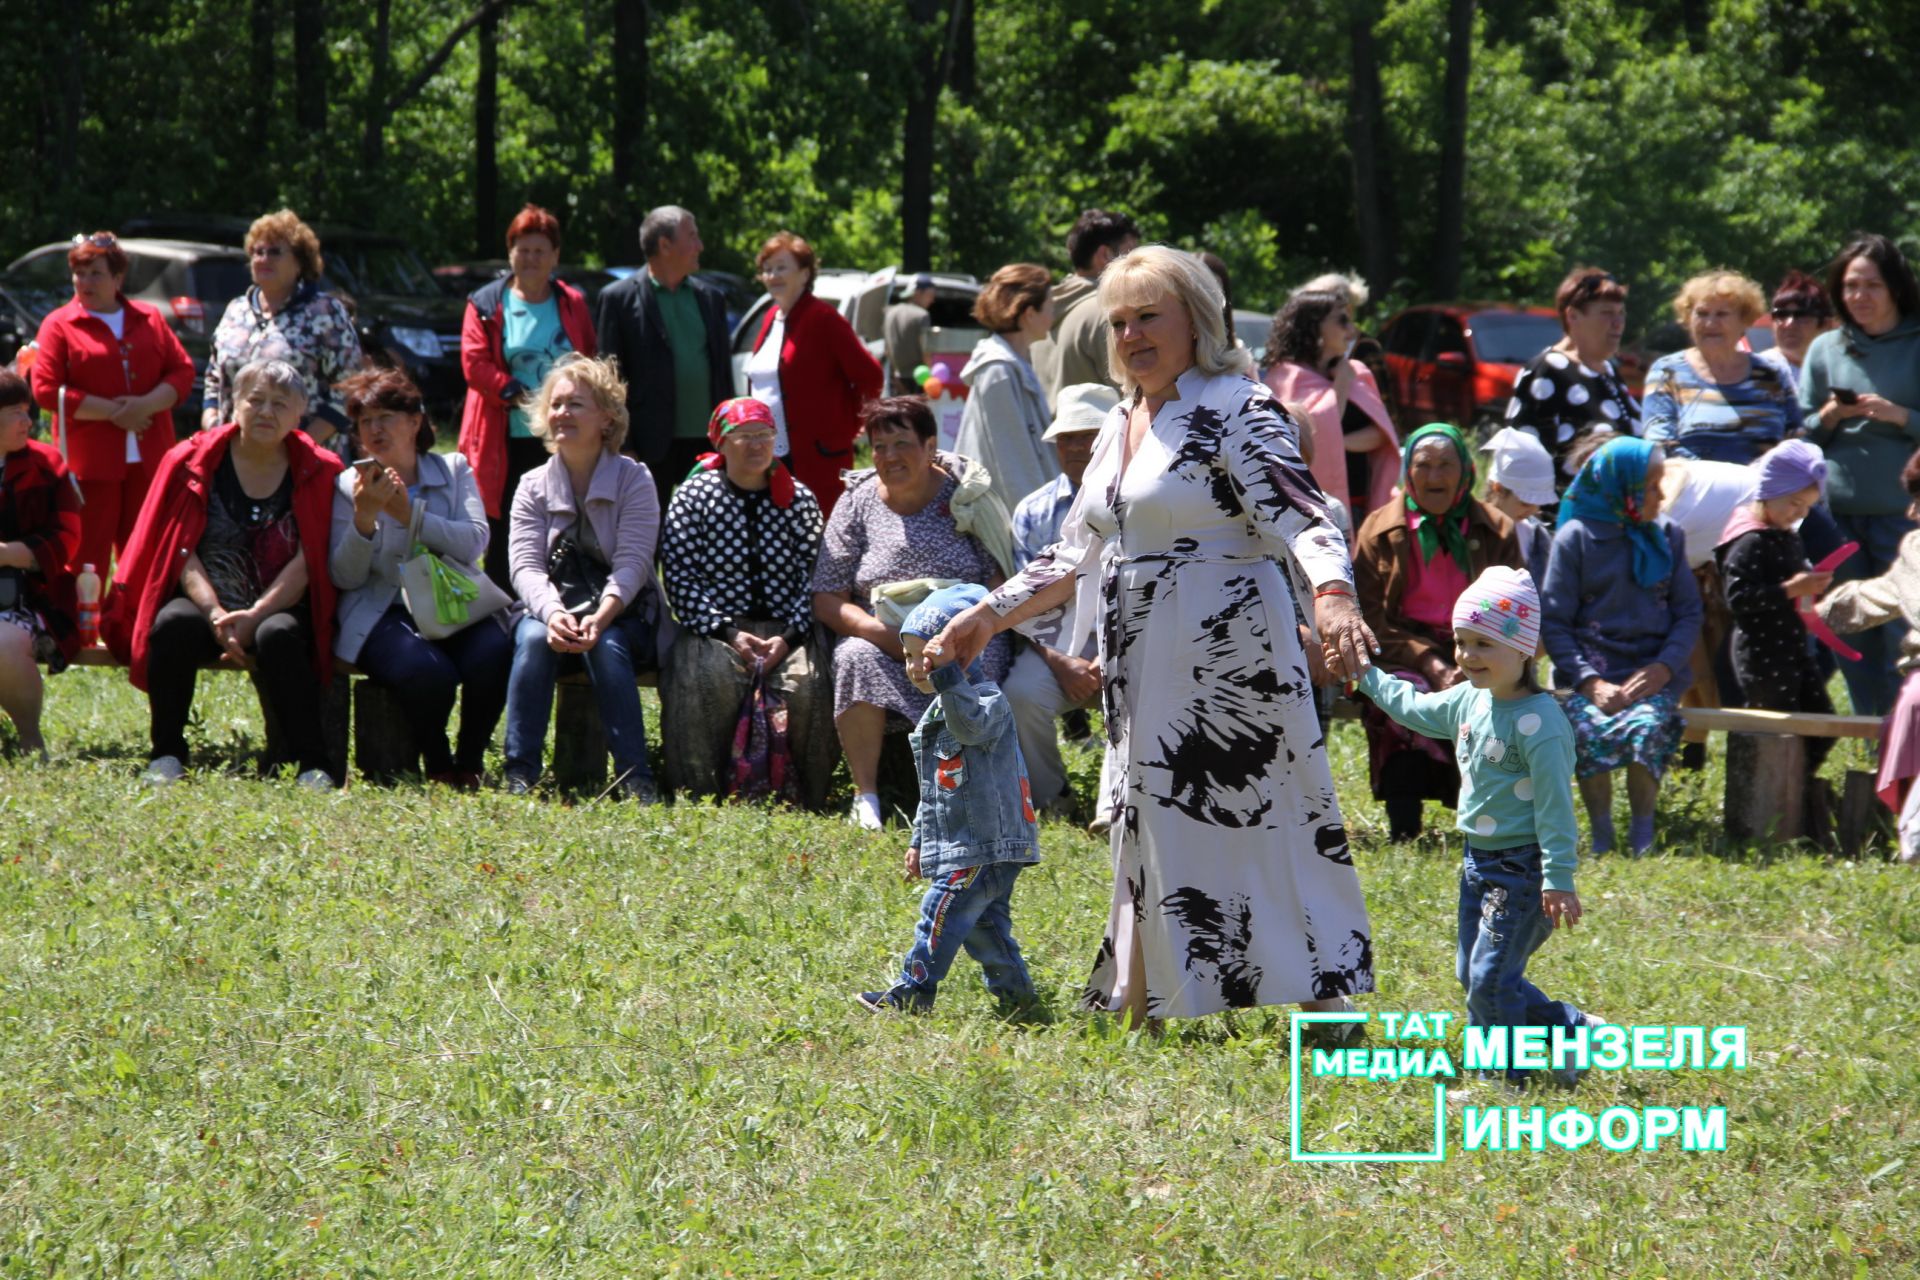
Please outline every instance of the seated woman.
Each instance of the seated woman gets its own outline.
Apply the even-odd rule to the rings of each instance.
[[[1891,568],[1875,578],[1839,583],[1815,606],[1819,615],[1837,634],[1859,634],[1895,621],[1904,625],[1897,661],[1902,680],[1897,700],[1883,727],[1876,794],[1898,817],[1898,861],[1920,866],[1920,787],[1913,784],[1920,775],[1920,530],[1906,534]],[[1900,479],[1909,497],[1908,518],[1920,524],[1920,451],[1907,461]]]
[[[1659,358],[1648,368],[1642,397],[1643,436],[1683,458],[1749,464],[1797,427],[1798,410],[1792,386],[1775,365],[1741,348],[1748,327],[1767,311],[1764,296],[1755,282],[1735,272],[1713,271],[1689,278],[1672,301],[1675,318],[1686,327],[1694,345]]]
[[[1525,568],[1512,521],[1472,496],[1477,471],[1473,453],[1459,430],[1447,424],[1428,424],[1409,435],[1400,467],[1402,498],[1376,509],[1362,524],[1354,541],[1354,581],[1365,620],[1379,642],[1379,664],[1423,690],[1444,691],[1464,679],[1454,659],[1451,612],[1460,594],[1490,565]],[[1452,745],[1413,734],[1368,703],[1363,709],[1372,793],[1386,808],[1392,840],[1410,840],[1420,836],[1422,803],[1429,797],[1453,806],[1460,782]]]
[[[103,637],[150,700],[151,748],[144,780],[160,786],[184,776],[189,753],[185,736],[198,669],[222,656],[251,661],[264,707],[283,731],[305,788],[328,789],[338,786],[322,735],[319,690],[331,680],[335,591],[328,568],[332,497],[341,462],[296,428],[309,404],[302,375],[283,360],[265,360],[242,368],[231,389],[236,421],[201,433],[172,448],[162,459],[118,568],[102,621]]]
[[[1630,846],[1637,857],[1655,844],[1654,813],[1660,781],[1680,742],[1683,725],[1678,700],[1690,681],[1690,658],[1699,636],[1703,609],[1694,576],[1689,570],[1685,535],[1676,524],[1660,518],[1664,461],[1660,448],[1636,437],[1615,437],[1598,448],[1579,471],[1562,502],[1542,602],[1542,634],[1558,687],[1574,690],[1564,705],[1575,729],[1579,786],[1589,812],[1594,853],[1611,851],[1615,842],[1612,814],[1612,772],[1625,766],[1631,815]]]
[[[401,595],[401,574],[417,543],[472,577],[489,541],[489,526],[473,474],[462,455],[433,453],[434,429],[424,416],[421,393],[404,372],[371,368],[348,378],[341,387],[351,434],[365,460],[339,477],[333,501],[330,572],[341,594],[336,657],[356,665],[370,680],[391,690],[400,704],[429,780],[469,790],[478,788],[485,753],[503,709],[512,656],[509,611],[502,610],[437,641],[422,637]],[[447,725],[461,687],[465,688],[457,750],[449,746]]]
[[[904,672],[904,652],[894,628],[876,617],[871,604],[876,588],[921,579],[999,584],[1011,555],[1010,519],[974,467],[962,458],[938,451],[934,415],[923,397],[893,397],[871,403],[865,412],[865,428],[876,469],[850,475],[845,495],[829,519],[811,585],[815,616],[838,637],[833,654],[835,724],[857,793],[852,818],[866,830],[883,826],[876,785],[883,738],[890,727],[904,732],[917,723],[931,696],[914,689]],[[1003,681],[1011,664],[1010,640],[1002,634],[986,648],[981,667],[990,680]]]
[[[824,645],[816,642],[808,581],[820,545],[823,521],[816,498],[776,458],[773,411],[760,400],[725,400],[711,417],[708,436],[715,449],[675,491],[667,510],[661,558],[664,586],[682,629],[664,667],[660,689],[663,738],[675,745],[668,757],[671,788],[695,794],[721,793],[739,709],[758,668],[787,705],[789,741],[801,803],[816,809],[823,803],[831,772],[831,676]]]
[[[44,763],[49,758],[40,727],[43,687],[39,664],[46,663],[51,674],[63,670],[81,645],[75,622],[74,580],[68,568],[81,539],[80,497],[56,448],[31,440],[33,397],[27,382],[11,370],[0,370],[0,707],[14,723],[20,750]]]
[[[570,356],[557,361],[533,399],[532,429],[552,454],[547,463],[524,475],[513,501],[509,546],[512,581],[528,612],[518,623],[507,697],[505,788],[511,795],[531,792],[543,770],[546,733],[563,659],[578,655],[591,679],[621,791],[642,804],[657,803],[658,793],[649,761],[636,673],[655,669],[673,634],[652,569],[660,522],[658,494],[648,467],[619,452],[628,430],[627,389],[611,359]]]

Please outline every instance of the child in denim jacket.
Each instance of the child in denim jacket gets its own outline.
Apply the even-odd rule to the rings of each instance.
[[[1533,665],[1539,637],[1540,602],[1533,580],[1525,571],[1498,566],[1487,569],[1457,600],[1452,618],[1459,664],[1468,681],[1438,693],[1418,693],[1410,683],[1369,666],[1358,686],[1388,716],[1418,733],[1454,743],[1461,780],[1457,826],[1466,836],[1458,905],[1457,977],[1466,991],[1469,1026],[1563,1026],[1604,1025],[1567,1002],[1548,999],[1525,975],[1526,962],[1558,926],[1573,927],[1583,913],[1574,885],[1577,834],[1572,797],[1575,762],[1574,734],[1564,711],[1534,682]],[[1530,1073],[1508,1070],[1507,1079],[1518,1084]],[[1562,1083],[1573,1083],[1578,1072],[1556,1072]]]
[[[909,677],[918,689],[937,694],[911,735],[921,794],[905,863],[907,877],[929,879],[915,938],[898,982],[887,991],[862,993],[858,998],[869,1010],[930,1011],[939,985],[962,946],[983,967],[987,988],[1009,1012],[1032,1003],[1034,987],[1012,931],[1009,900],[1020,868],[1038,861],[1036,820],[1011,708],[999,686],[923,648],[956,614],[986,598],[983,587],[967,584],[936,590],[911,612],[900,630]]]

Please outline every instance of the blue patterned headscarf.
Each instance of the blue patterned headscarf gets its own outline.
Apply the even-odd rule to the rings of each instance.
[[[1657,447],[1644,439],[1624,436],[1607,441],[1587,461],[1569,487],[1559,507],[1559,521],[1571,519],[1623,525],[1631,545],[1633,578],[1640,587],[1650,588],[1668,579],[1673,571],[1671,548],[1664,528],[1642,514],[1647,474]]]

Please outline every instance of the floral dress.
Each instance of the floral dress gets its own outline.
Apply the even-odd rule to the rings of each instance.
[[[362,366],[363,354],[351,316],[341,300],[309,283],[300,285],[286,307],[270,316],[261,309],[257,287],[231,300],[215,331],[205,379],[205,403],[217,406],[220,423],[234,421],[233,385],[240,371],[253,362],[278,358],[293,366],[307,383],[308,415],[329,422],[335,430],[345,430],[348,421],[334,385]]]
[[[1195,1016],[1230,1008],[1330,998],[1374,989],[1370,927],[1339,806],[1297,627],[1299,590],[1282,564],[1297,565],[1310,582],[1352,581],[1346,547],[1296,446],[1295,426],[1267,389],[1249,379],[1187,372],[1131,460],[1123,460],[1126,406],[1109,416],[1060,541],[988,599],[1003,614],[1065,576],[1078,577],[1074,604],[1021,625],[1034,638],[1069,650],[1097,617],[1113,778],[1108,799],[1115,873],[1108,923],[1083,1000],[1091,1008],[1116,1009],[1127,1003],[1128,957],[1140,946],[1151,1016]]]

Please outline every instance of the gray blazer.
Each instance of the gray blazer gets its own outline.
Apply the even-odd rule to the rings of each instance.
[[[330,577],[342,593],[337,608],[338,635],[334,654],[343,661],[355,662],[376,622],[400,599],[400,572],[410,550],[407,526],[383,511],[377,518],[373,537],[362,537],[354,525],[354,470],[349,468],[338,477],[331,521]],[[470,574],[487,547],[489,532],[484,508],[473,474],[462,455],[427,452],[418,456],[419,501],[425,506],[420,538],[427,548]]]

